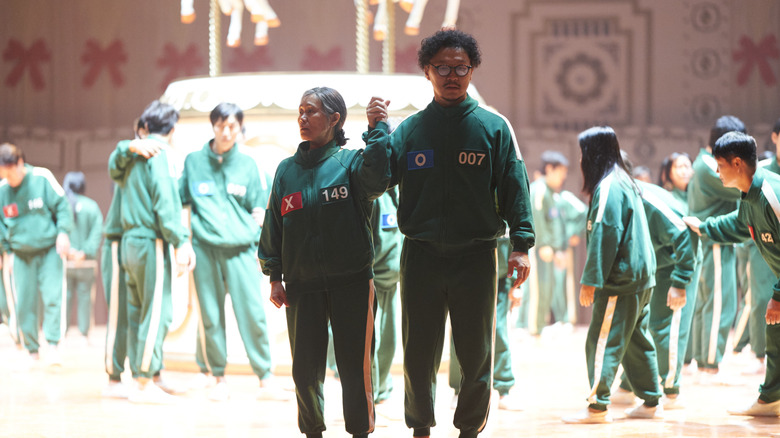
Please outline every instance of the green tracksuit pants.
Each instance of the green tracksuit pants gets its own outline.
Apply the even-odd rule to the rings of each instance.
[[[66,313],[68,317],[68,327],[72,326],[71,317],[71,310],[75,305],[76,309],[76,320],[79,331],[82,335],[87,336],[89,331],[92,317],[93,305],[93,288],[95,281],[95,272],[93,268],[78,268],[67,270],[67,298],[68,308]]]
[[[656,274],[656,285],[652,293],[650,304],[649,329],[655,345],[661,386],[665,394],[680,394],[680,383],[686,350],[688,345],[698,286],[696,282],[691,281],[686,288],[686,306],[673,312],[667,305],[668,292],[671,286],[670,276],[675,266],[669,266],[658,270]],[[624,374],[620,387],[629,391],[633,391]],[[700,263],[696,263],[693,278],[698,278]]]
[[[780,324],[767,325],[766,330],[766,373],[764,383],[761,385],[759,398],[768,403],[780,400]]]
[[[773,287],[777,280],[766,262],[760,254],[756,245],[752,244],[747,246],[748,260],[746,267],[746,278],[747,289],[745,295],[744,305],[736,320],[734,339],[738,340],[735,350],[740,351],[749,342],[752,350],[758,358],[764,358],[766,346],[766,321],[765,317],[767,305],[773,294]]]
[[[565,283],[566,270],[557,268],[554,262],[542,262],[537,256],[536,274],[538,278],[529,285],[529,298],[528,316],[529,332],[535,335],[541,333],[542,329],[548,325],[551,310],[553,310],[555,320],[564,322],[568,320],[566,310]]]
[[[372,281],[362,281],[352,285],[326,292],[307,293],[288,298],[289,305],[286,309],[287,324],[292,357],[292,374],[296,387],[298,410],[298,424],[301,432],[307,434],[318,434],[325,430],[323,384],[325,375],[328,340],[328,320],[332,327],[335,355],[342,388],[343,411],[346,430],[349,434],[358,435],[372,432],[374,428],[374,415],[373,392],[371,380],[371,359],[373,354],[374,296]]]
[[[235,248],[221,248],[194,241],[193,248],[198,261],[193,273],[200,308],[199,337],[201,352],[205,351],[205,365],[215,377],[224,376],[227,359],[227,352],[225,318],[225,297],[230,292],[234,316],[253,372],[261,379],[269,377],[271,370],[270,350],[266,320],[260,288],[261,279],[255,254],[255,248],[251,246]]]
[[[430,435],[430,428],[435,425],[434,409],[436,386],[436,375],[439,368],[445,335],[445,323],[449,312],[455,349],[459,356],[463,375],[459,399],[453,422],[462,437],[474,437],[483,430],[487,420],[492,383],[496,298],[497,261],[495,250],[450,257],[442,257],[427,250],[413,240],[405,239],[401,257],[402,335],[404,350],[405,394],[405,416],[407,426],[414,428],[414,436]]]
[[[101,255],[101,274],[108,311],[106,327],[106,338],[104,359],[106,372],[111,380],[120,381],[127,356],[128,326],[128,301],[126,281],[126,275],[121,263],[121,240],[105,239]]]
[[[635,294],[616,296],[609,296],[596,291],[591,321],[586,340],[586,360],[591,389],[588,399],[591,408],[604,411],[609,403],[610,390],[618,368],[621,363],[629,383],[635,394],[649,406],[656,406],[661,395],[661,390],[658,383],[658,367],[656,354],[651,336],[648,329],[649,315],[649,304],[652,288]]]
[[[6,289],[2,280],[4,271],[3,268],[0,268],[0,318],[2,322],[8,324],[10,317],[10,312],[6,295]]]
[[[509,337],[507,323],[510,305],[509,293],[512,281],[502,276],[498,281],[496,313],[495,347],[493,371],[493,389],[497,390],[501,396],[507,395],[515,383],[512,367],[511,352],[509,346]],[[459,361],[451,338],[450,349],[449,384],[455,391],[455,395],[460,393],[462,375]]]
[[[38,333],[39,319],[38,315],[39,301],[43,306],[43,319],[42,326],[45,338],[48,343],[54,345],[58,344],[65,331],[65,278],[63,260],[53,247],[32,253],[18,252],[14,254],[12,265],[14,293],[16,300],[16,311],[23,344],[30,353],[35,353],[39,351]]]
[[[392,378],[390,371],[395,353],[397,340],[396,317],[398,304],[397,283],[385,284],[375,281],[376,296],[375,341],[374,358],[372,365],[374,401],[379,403],[389,398],[393,388]]]
[[[163,355],[162,346],[172,320],[171,277],[172,270],[171,261],[172,256],[170,246],[161,239],[152,239],[125,235],[122,240],[121,257],[126,274],[128,301],[127,305],[128,329],[127,350],[132,374],[134,378],[151,378],[162,369]]]
[[[702,242],[703,254],[703,259],[693,323],[693,356],[700,368],[713,368],[717,369],[725,351],[728,336],[735,318],[737,301],[736,284],[735,249],[733,245],[726,245],[714,244],[709,241]]]

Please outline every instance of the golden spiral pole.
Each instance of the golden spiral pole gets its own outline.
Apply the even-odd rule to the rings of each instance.
[[[387,33],[383,43],[383,73],[389,74],[395,72],[395,19],[394,0],[385,0],[387,23]]]
[[[369,73],[369,27],[367,18],[368,14],[368,0],[359,0],[356,4],[357,17],[356,34],[356,68],[359,73]]]
[[[209,23],[209,76],[213,77],[221,75],[221,56],[220,35],[221,31],[220,26],[220,10],[217,0],[210,0]]]

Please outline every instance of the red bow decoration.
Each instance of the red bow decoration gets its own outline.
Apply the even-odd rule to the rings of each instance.
[[[777,81],[768,61],[769,58],[776,59],[780,57],[780,52],[778,49],[775,35],[766,35],[756,46],[755,42],[748,37],[744,35],[739,39],[740,50],[735,50],[732,56],[734,61],[743,62],[742,66],[737,76],[737,81],[738,85],[743,86],[747,81],[754,68],[757,67],[762,79],[767,86],[775,85]]]
[[[343,65],[344,63],[342,58],[341,47],[334,47],[329,52],[322,54],[312,47],[310,46],[305,49],[305,58],[301,63],[302,68],[306,70],[319,71],[325,71],[329,70],[334,71],[343,69]]]
[[[41,39],[36,40],[28,50],[23,47],[22,43],[15,39],[11,39],[3,54],[3,61],[17,61],[16,65],[7,76],[5,82],[8,87],[15,87],[22,77],[25,70],[29,69],[32,85],[35,90],[42,90],[45,86],[44,79],[40,69],[40,63],[49,61],[51,56],[45,42]]]
[[[264,70],[264,67],[269,67],[273,65],[273,59],[269,58],[268,50],[266,46],[256,47],[252,52],[245,52],[241,47],[230,49],[232,56],[228,64],[228,66],[231,72],[251,72]]]
[[[172,43],[166,43],[163,48],[163,54],[157,60],[157,65],[162,68],[169,70],[163,80],[162,87],[164,90],[169,83],[178,77],[183,76],[193,76],[203,64],[203,59],[198,53],[198,49],[194,44],[190,44],[181,54]]]
[[[103,69],[107,69],[109,73],[113,85],[120,86],[125,82],[122,74],[119,69],[119,64],[126,63],[127,57],[122,42],[116,38],[106,49],[101,49],[98,42],[94,39],[89,39],[86,43],[85,50],[81,57],[82,64],[92,64],[84,76],[82,82],[86,88],[92,87]]]

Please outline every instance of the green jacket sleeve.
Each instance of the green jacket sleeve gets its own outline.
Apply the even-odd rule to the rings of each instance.
[[[261,264],[262,272],[269,277],[271,282],[282,280],[282,260],[281,255],[282,243],[281,239],[282,233],[281,199],[277,190],[277,183],[279,176],[279,171],[277,171],[267,208],[265,214],[258,250],[258,257]]]
[[[733,212],[725,215],[709,218],[700,224],[700,231],[714,241],[721,243],[740,243],[751,238],[749,228],[747,224],[739,213],[742,210],[737,210]]]
[[[513,251],[527,253],[535,243],[534,225],[529,187],[529,181],[526,168],[510,126],[508,122],[503,125],[499,135],[497,135],[497,164],[494,168],[496,173],[496,191],[500,216],[509,224],[509,236],[512,243]]]
[[[382,195],[386,191],[390,181],[389,152],[388,125],[384,122],[378,122],[375,128],[367,133],[364,137],[366,143],[366,147],[352,165],[352,176],[366,200],[373,201]]]
[[[124,178],[128,165],[132,162],[133,156],[129,151],[130,140],[123,140],[118,143],[116,149],[111,154],[109,158],[108,167],[109,175],[112,180],[121,186],[124,184]]]
[[[565,190],[561,192],[560,202],[561,204],[561,208],[565,213],[565,220],[566,238],[567,242],[572,236],[579,235],[584,231],[587,214],[587,208],[586,204],[576,197],[573,193]]]
[[[588,225],[590,229],[588,235],[586,260],[581,280],[582,284],[593,286],[600,289],[604,287],[606,281],[609,276],[617,256],[620,237],[623,231],[622,223],[620,219],[621,215],[620,206],[613,202],[608,202],[601,218],[598,218],[598,208],[591,208],[588,217]],[[592,198],[591,206],[599,206],[599,197],[601,193],[597,191]]]
[[[52,175],[48,179],[50,183],[47,187],[45,204],[48,206],[56,225],[58,234],[69,234],[73,227],[73,215],[72,210],[62,188]]]
[[[178,191],[181,202],[183,205],[187,205],[191,204],[192,200],[190,191],[188,173],[189,166],[187,164],[187,160],[186,158],[183,170],[178,180]]]
[[[188,230],[183,226],[181,215],[182,206],[178,191],[176,177],[170,174],[167,153],[163,152],[148,159],[150,181],[148,182],[151,186],[150,193],[152,201],[153,210],[156,214],[158,224],[164,240],[170,243],[176,248],[181,247],[189,237]]]
[[[692,233],[679,216],[665,205],[657,205],[651,201],[649,205],[645,203],[645,208],[648,218],[648,225],[651,232],[652,239],[670,247],[674,254],[675,263],[671,276],[672,287],[683,289],[689,284],[693,276],[695,260]],[[661,201],[659,198],[656,202]]]
[[[89,203],[90,207],[89,209],[84,216],[88,222],[89,232],[82,249],[87,259],[96,259],[102,236],[103,220],[102,214],[96,203]],[[81,214],[85,213],[83,210]]]

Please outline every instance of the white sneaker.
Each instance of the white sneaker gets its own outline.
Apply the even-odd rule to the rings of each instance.
[[[217,383],[216,379],[212,374],[199,373],[190,381],[189,386],[190,390],[201,390],[210,388],[214,387]]]
[[[563,422],[571,424],[598,424],[611,423],[613,420],[608,410],[599,412],[595,412],[586,407],[585,409],[571,416],[562,418]]]
[[[748,365],[747,365],[742,369],[741,374],[747,376],[753,376],[757,375],[764,376],[766,373],[766,369],[765,362],[755,359]]]
[[[638,399],[633,392],[627,391],[621,388],[618,388],[613,395],[612,393],[609,398],[611,403],[617,405],[632,406],[636,403]]]
[[[296,393],[283,389],[273,377],[268,377],[260,381],[260,387],[258,390],[256,399],[260,400],[279,401],[288,401],[294,399]]]
[[[663,418],[663,408],[661,404],[653,407],[649,407],[643,404],[641,404],[633,408],[626,410],[625,413],[627,418],[638,419],[659,419]]]
[[[168,394],[173,395],[180,395],[185,393],[188,391],[184,388],[179,386],[173,385],[166,381],[161,378],[154,380],[153,378],[153,383],[161,389]]]
[[[176,397],[169,394],[164,391],[152,382],[148,381],[142,387],[140,384],[134,389],[130,391],[128,399],[131,403],[150,404],[172,404],[176,402]]]
[[[681,400],[681,396],[678,394],[676,398],[671,398],[667,396],[663,396],[660,403],[665,411],[672,410],[677,410],[685,408],[685,404],[684,400]]]
[[[215,386],[209,391],[208,398],[209,400],[217,402],[223,402],[228,400],[230,396],[229,393],[229,389],[226,381],[222,380],[222,381],[217,382]]]
[[[129,396],[129,389],[126,385],[121,382],[110,381],[107,386],[103,389],[102,396],[106,398],[110,398],[127,399]]]
[[[47,366],[53,366],[62,367],[62,358],[59,346],[55,344],[50,344],[46,352],[45,358]]]
[[[759,401],[754,402],[751,406],[746,409],[728,409],[729,414],[735,415],[775,417],[780,416],[780,400],[769,403],[759,403]]]

